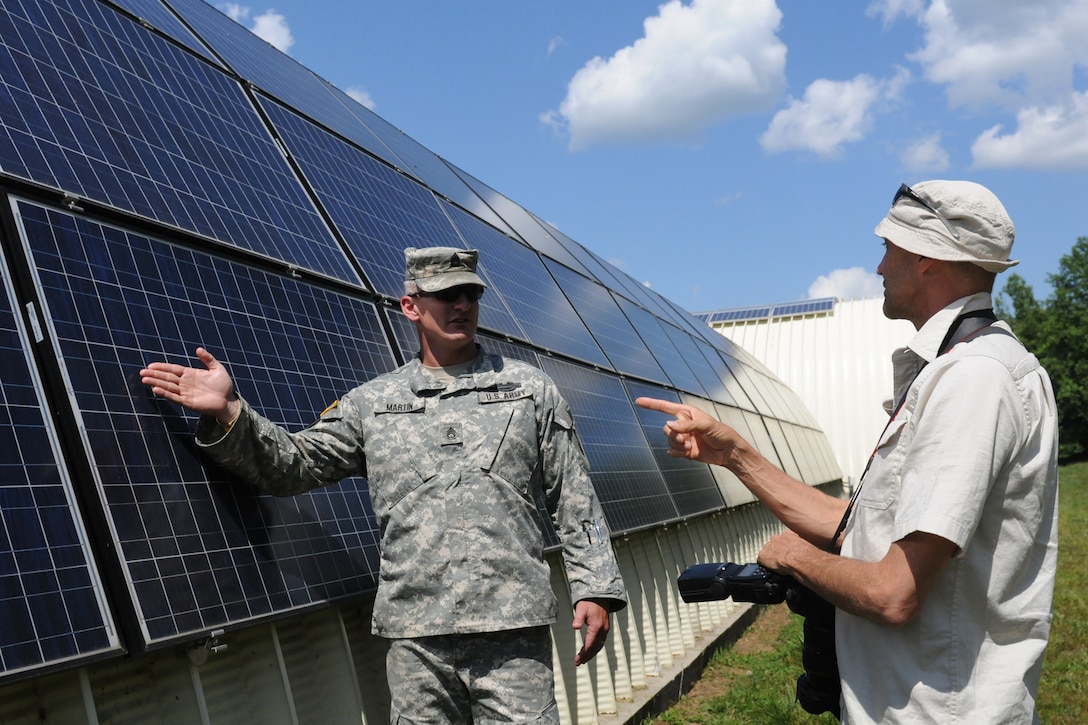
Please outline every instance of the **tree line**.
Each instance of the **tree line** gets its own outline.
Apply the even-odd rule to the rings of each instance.
[[[1079,237],[1071,252],[1061,258],[1058,272],[1048,275],[1047,279],[1053,290],[1044,301],[1037,300],[1031,287],[1018,274],[1011,274],[995,300],[995,312],[1009,323],[1014,332],[1039,359],[1050,375],[1055,389],[1059,416],[1059,458],[1062,463],[1088,459],[1088,237]]]

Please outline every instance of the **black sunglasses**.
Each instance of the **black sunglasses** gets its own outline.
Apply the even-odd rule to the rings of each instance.
[[[959,240],[958,230],[953,227],[946,217],[931,204],[915,192],[907,184],[902,183],[895,195],[891,206],[893,207],[904,197],[909,199],[919,204],[931,212],[942,222],[957,241]]]
[[[448,288],[434,292],[418,292],[409,296],[416,297],[430,297],[446,303],[453,303],[458,301],[463,294],[470,302],[476,302],[480,300],[484,293],[485,289],[483,286],[471,285],[461,285]]]

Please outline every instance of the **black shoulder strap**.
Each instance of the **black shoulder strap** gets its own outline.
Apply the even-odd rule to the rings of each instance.
[[[950,327],[938,350],[937,356],[943,355],[960,342],[994,323],[998,319],[991,308],[960,314]],[[836,541],[845,529],[866,475],[876,455],[875,449],[867,463],[859,479],[858,485],[855,489],[844,514],[827,548],[828,552],[836,549]],[[907,392],[904,392],[903,398],[895,408],[897,413],[905,400]],[[894,418],[894,414],[889,420],[889,425]],[[921,369],[915,375],[916,379]]]
[[[992,309],[987,308],[959,315],[948,331],[938,350],[937,356],[942,355],[963,340],[989,326],[998,319]]]

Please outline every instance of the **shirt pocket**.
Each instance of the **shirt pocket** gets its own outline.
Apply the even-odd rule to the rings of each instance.
[[[907,433],[910,418],[901,411],[899,415],[891,421],[879,438],[872,462],[861,483],[861,488],[856,503],[860,506],[875,509],[887,509],[897,498],[901,473],[902,439]]]
[[[531,391],[523,386],[509,391],[480,391],[477,396],[478,417],[481,429],[484,433],[478,453],[481,469],[503,480],[523,496],[528,496],[532,476],[540,456],[540,442],[536,424],[536,406]]]
[[[376,513],[389,512],[414,491],[436,475],[439,469],[429,449],[425,404],[420,403],[384,403],[374,410],[374,424],[366,440],[367,476]]]

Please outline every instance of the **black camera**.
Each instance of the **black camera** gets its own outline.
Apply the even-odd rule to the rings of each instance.
[[[840,719],[840,699],[841,689],[835,649],[835,609],[831,604],[790,577],[768,570],[757,564],[708,563],[692,565],[682,572],[677,581],[681,597],[687,603],[714,601],[732,597],[734,601],[767,604],[786,602],[792,612],[804,618],[804,639],[802,651],[803,673],[797,681],[796,698],[804,710],[811,714],[831,713]]]

